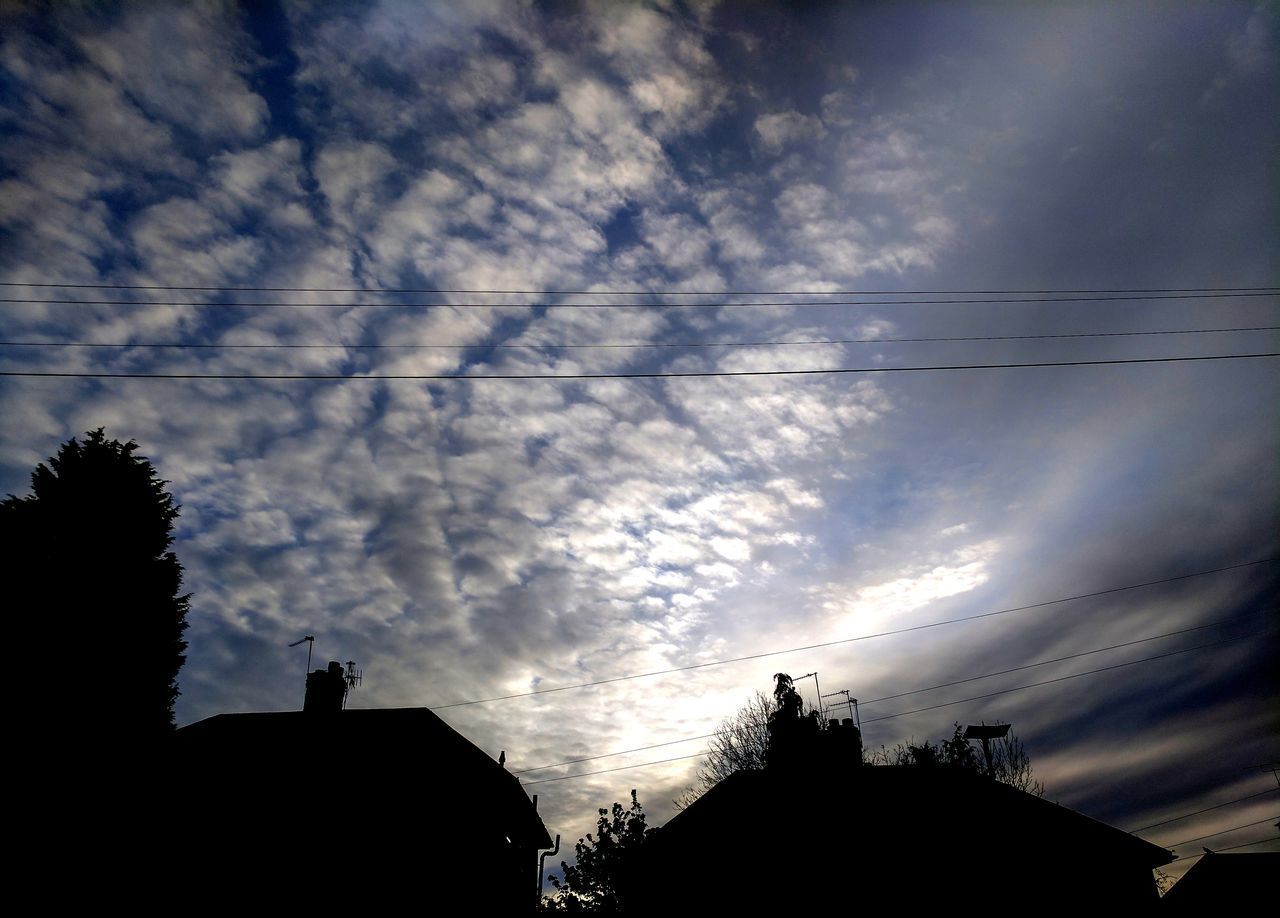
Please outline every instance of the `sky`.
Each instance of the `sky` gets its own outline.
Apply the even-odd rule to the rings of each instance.
[[[1142,834],[1163,846],[1261,820],[1203,843],[1225,847],[1274,836],[1278,747],[1275,617],[1280,555],[1278,374],[1274,358],[850,374],[691,376],[649,375],[1122,360],[1277,352],[1280,221],[1277,6],[1266,3],[825,4],[381,3],[3,5],[0,25],[0,373],[0,493],[28,494],[30,470],[87,429],[138,442],[182,506],[174,543],[192,599],[177,719],[301,707],[306,634],[315,635],[315,662],[355,660],[365,673],[351,706],[439,706],[780,651],[1230,567],[1224,571],[954,624],[675,673],[438,711],[452,726],[515,770],[706,735],[783,671],[868,700],[1153,637],[1157,639],[859,708],[868,748],[949,735],[953,722],[1011,721],[1051,799],[1126,830],[1217,806]],[[697,740],[521,775],[566,848],[634,787],[656,826],[697,775]],[[1228,289],[1249,295],[1124,299],[954,292]],[[334,376],[338,379],[107,378],[111,374]],[[968,702],[962,699],[1159,655],[1158,659]],[[592,379],[382,379],[391,376],[605,376]],[[549,780],[679,757],[659,765]]]

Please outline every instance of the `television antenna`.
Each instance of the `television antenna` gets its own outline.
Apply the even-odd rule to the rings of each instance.
[[[849,690],[840,690],[836,692],[826,694],[820,697],[834,697],[838,695],[843,695],[850,712],[850,716],[861,733],[860,715],[858,709],[858,699],[852,698]]]
[[[815,682],[815,693],[818,698],[818,711],[820,724],[825,725],[824,715],[825,709],[822,702],[822,697],[818,680],[818,674],[816,671],[793,678],[792,683],[808,678],[814,678]]]
[[[346,700],[349,696],[351,690],[362,684],[362,669],[356,669],[354,661],[350,660],[346,662],[346,671],[344,677],[348,690],[344,693],[343,700],[344,709],[346,705]]]

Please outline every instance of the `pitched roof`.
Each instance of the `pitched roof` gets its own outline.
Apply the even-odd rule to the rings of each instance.
[[[1169,851],[1065,807],[965,770],[908,766],[866,766],[843,769],[839,774],[825,775],[820,790],[809,789],[802,771],[741,771],[723,780],[660,829],[654,840],[666,844],[683,839],[753,835],[765,824],[786,834],[838,835],[854,843],[856,834],[876,839],[876,845],[941,846],[941,835],[921,830],[922,826],[963,825],[972,839],[985,832],[987,844],[1000,844],[1026,852],[1091,851],[1151,869],[1171,862],[1173,855]]]
[[[1215,910],[1234,905],[1255,905],[1274,895],[1274,884],[1280,873],[1280,852],[1218,853],[1205,849],[1206,853],[1173,885],[1161,901],[1163,907],[1174,911],[1208,909]]]
[[[308,788],[311,793],[350,797],[357,793],[401,794],[406,801],[428,801],[433,812],[450,819],[473,819],[499,826],[515,841],[550,848],[549,835],[518,778],[427,708],[391,708],[387,709],[348,709],[323,715],[299,711],[216,715],[176,731],[174,746],[192,768],[225,781],[233,774],[245,780]]]

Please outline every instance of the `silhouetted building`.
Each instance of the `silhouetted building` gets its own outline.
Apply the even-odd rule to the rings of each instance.
[[[1206,853],[1172,886],[1161,901],[1162,911],[1170,915],[1193,915],[1243,914],[1255,911],[1267,901],[1274,901],[1277,880],[1280,876],[1280,852],[1248,853],[1216,853],[1205,848]]]
[[[538,849],[551,847],[550,837],[520,781],[427,708],[343,709],[342,667],[336,663],[309,675],[304,712],[221,714],[180,729],[172,740],[184,811],[178,832],[185,849],[179,857],[206,896],[253,906],[281,904],[292,907],[409,907],[415,912],[453,905],[502,915],[530,911],[536,898]]]
[[[1087,817],[964,768],[860,765],[850,738],[829,730],[813,739],[805,756],[787,756],[782,766],[739,772],[723,780],[649,837],[637,876],[652,879],[638,883],[634,898],[642,914],[675,904],[696,914],[799,913],[836,904],[856,908],[996,910],[1035,914],[1055,906],[1106,905],[1151,909],[1157,900],[1153,869],[1172,860],[1170,852]]]

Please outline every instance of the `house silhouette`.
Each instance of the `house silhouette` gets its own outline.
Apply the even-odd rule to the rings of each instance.
[[[1161,911],[1170,915],[1192,915],[1245,913],[1272,899],[1276,880],[1280,875],[1280,852],[1218,853],[1204,848],[1204,855],[1170,888],[1161,901]]]
[[[1074,907],[1093,903],[1150,910],[1158,901],[1153,869],[1172,860],[1170,852],[1102,823],[968,769],[939,766],[871,766],[860,764],[860,737],[844,735],[857,728],[833,726],[768,768],[737,772],[714,786],[647,839],[632,898],[640,913],[655,911],[663,902],[706,913],[801,913],[835,903],[904,909],[1012,909],[1033,914],[1048,905]]]
[[[182,836],[183,862],[208,894],[226,903],[299,907],[343,905],[349,908],[439,906],[513,914],[530,911],[536,899],[537,851],[552,845],[547,831],[517,777],[426,708],[343,709],[342,666],[334,663],[309,675],[304,711],[216,715],[178,730],[171,745],[173,769],[186,789]]]

